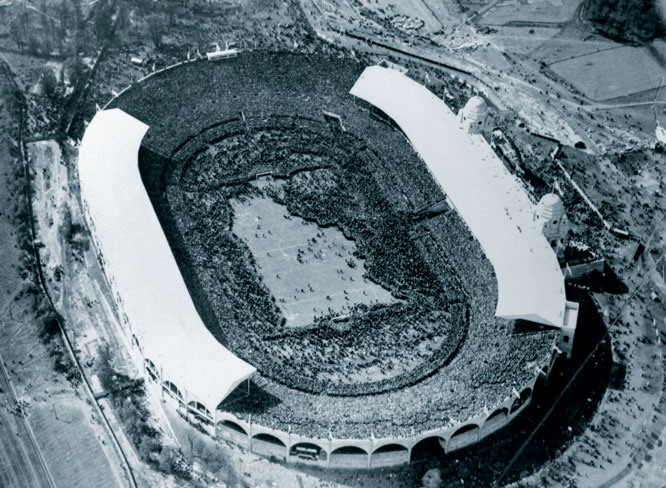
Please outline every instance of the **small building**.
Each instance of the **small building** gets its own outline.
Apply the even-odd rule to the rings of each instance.
[[[548,193],[542,197],[535,209],[534,219],[541,228],[543,234],[558,255],[562,253],[562,236],[566,230],[566,216],[563,202],[557,194],[553,193]]]
[[[223,51],[217,43],[212,43],[210,46],[214,48],[210,51],[206,52],[206,57],[208,61],[214,61],[236,57],[240,51],[236,48],[231,46],[235,46],[234,43],[225,43],[225,48]]]
[[[569,359],[571,357],[579,311],[579,305],[578,303],[566,300],[566,304],[563,323],[560,329],[560,335],[558,341],[558,347]]]
[[[469,99],[464,108],[459,111],[458,114],[459,123],[464,130],[469,133],[482,133],[486,128],[486,124],[488,112],[488,107],[485,101],[478,95]]]

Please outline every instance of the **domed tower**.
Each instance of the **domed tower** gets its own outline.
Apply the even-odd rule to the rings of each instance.
[[[461,126],[464,130],[470,133],[479,133],[485,129],[488,112],[488,107],[485,101],[478,95],[469,99],[464,108],[459,111],[458,115]]]
[[[566,216],[563,202],[557,194],[550,193],[543,196],[536,207],[534,218],[541,227],[543,234],[554,249],[561,248],[561,243],[562,235],[565,229],[565,224]]]

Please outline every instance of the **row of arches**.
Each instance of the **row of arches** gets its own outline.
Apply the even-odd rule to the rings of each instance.
[[[293,460],[299,462],[320,464],[332,467],[358,468],[395,466],[413,461],[414,454],[425,448],[441,448],[443,452],[450,452],[471,445],[502,428],[526,405],[532,394],[531,388],[526,388],[509,406],[498,408],[489,415],[482,424],[471,423],[461,426],[448,439],[436,435],[424,438],[412,445],[406,445],[399,442],[384,444],[371,451],[359,446],[346,446],[338,447],[330,451],[315,442],[300,442],[287,446],[285,441],[272,434],[264,432],[252,436],[239,424],[230,420],[221,420],[217,425],[222,435],[233,442],[248,445],[253,452],[261,455]]]

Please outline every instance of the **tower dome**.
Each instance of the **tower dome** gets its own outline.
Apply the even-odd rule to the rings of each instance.
[[[563,222],[566,218],[564,205],[560,197],[554,193],[548,193],[541,198],[536,208],[535,215],[535,220],[540,223],[544,235],[552,246],[556,246],[560,240],[563,228]]]
[[[463,109],[459,112],[459,116],[462,127],[469,132],[479,132],[485,128],[485,124],[488,112],[488,107],[484,99],[477,95],[470,98],[467,102]]]

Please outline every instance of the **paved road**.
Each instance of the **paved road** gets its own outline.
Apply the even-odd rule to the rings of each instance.
[[[35,443],[25,419],[18,409],[18,405],[13,393],[2,358],[0,358],[0,483],[3,488],[50,488],[54,485],[41,457],[39,449]]]

